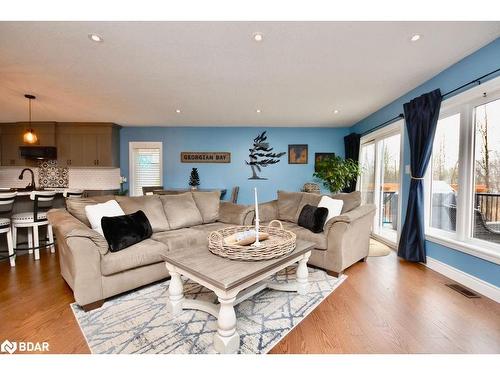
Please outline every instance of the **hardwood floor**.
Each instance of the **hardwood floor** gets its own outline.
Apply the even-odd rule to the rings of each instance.
[[[484,297],[477,299],[468,299],[444,285],[450,280],[422,266],[400,261],[393,253],[386,257],[368,258],[367,262],[356,264],[346,271],[348,279],[274,348],[270,353],[500,353],[500,305]],[[0,341],[6,339],[20,341],[49,341],[51,353],[90,353],[69,305],[73,300],[71,291],[60,276],[57,254],[41,251],[41,260],[35,262],[31,256],[22,256],[17,259],[17,267],[10,269],[8,262],[0,262]]]

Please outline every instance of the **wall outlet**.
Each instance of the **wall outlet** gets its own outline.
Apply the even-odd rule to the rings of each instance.
[[[405,165],[405,174],[410,175],[411,172],[410,165]]]

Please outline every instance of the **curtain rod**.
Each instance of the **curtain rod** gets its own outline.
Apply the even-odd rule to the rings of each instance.
[[[500,68],[497,69],[464,84],[442,95],[442,99],[464,88],[476,83],[480,86],[482,84],[481,80],[500,71]],[[402,113],[380,124],[373,128],[362,133],[361,136],[364,136],[378,129],[405,117]]]

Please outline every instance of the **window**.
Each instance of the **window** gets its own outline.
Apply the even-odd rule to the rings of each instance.
[[[500,77],[460,94],[443,102],[434,140],[431,162],[426,175],[426,234],[429,239],[436,242],[496,263],[500,263]]]
[[[475,107],[474,126],[475,137],[474,154],[474,181],[472,223],[472,237],[493,243],[500,244],[500,99]]]
[[[130,195],[135,196],[143,195],[142,187],[151,186],[162,186],[162,142],[129,142],[129,148],[130,182]]]
[[[431,169],[432,180],[431,183],[431,214],[430,227],[452,232],[456,232],[456,194],[458,189],[459,157],[460,115],[459,113],[440,119],[438,122],[433,145]]]

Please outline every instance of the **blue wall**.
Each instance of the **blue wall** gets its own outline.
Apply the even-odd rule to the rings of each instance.
[[[352,132],[362,133],[394,117],[403,112],[403,104],[424,93],[440,88],[442,93],[450,91],[476,78],[486,74],[500,67],[500,37],[496,40],[443,71],[428,81],[409,92],[351,127]],[[427,241],[427,254],[431,257],[449,265],[486,281],[500,287],[500,266],[496,264],[429,241]],[[403,179],[402,194],[403,207],[402,212],[404,219],[406,210],[406,206],[410,181],[409,176],[405,174]],[[405,135],[404,152],[404,165],[410,164],[409,147],[408,140]],[[492,76],[487,79],[495,78]]]
[[[129,171],[128,141],[163,141],[163,185],[167,187],[187,187],[191,168],[198,167],[202,187],[214,188],[226,188],[228,192],[225,198],[229,197],[231,188],[236,185],[240,186],[238,203],[253,203],[253,187],[257,187],[259,192],[259,200],[263,202],[274,199],[278,189],[293,191],[298,191],[304,183],[313,180],[314,160],[314,152],[334,152],[344,157],[343,137],[348,134],[348,128],[265,128],[231,127],[126,127],[121,129],[120,137],[121,155],[121,174],[128,177]],[[263,130],[267,130],[268,141],[275,151],[288,151],[288,144],[309,144],[309,163],[305,165],[288,165],[288,153],[282,157],[280,162],[263,169],[261,174],[269,180],[247,180],[251,175],[250,167],[245,164],[254,138]],[[231,151],[231,164],[203,164],[179,163],[181,151]]]

